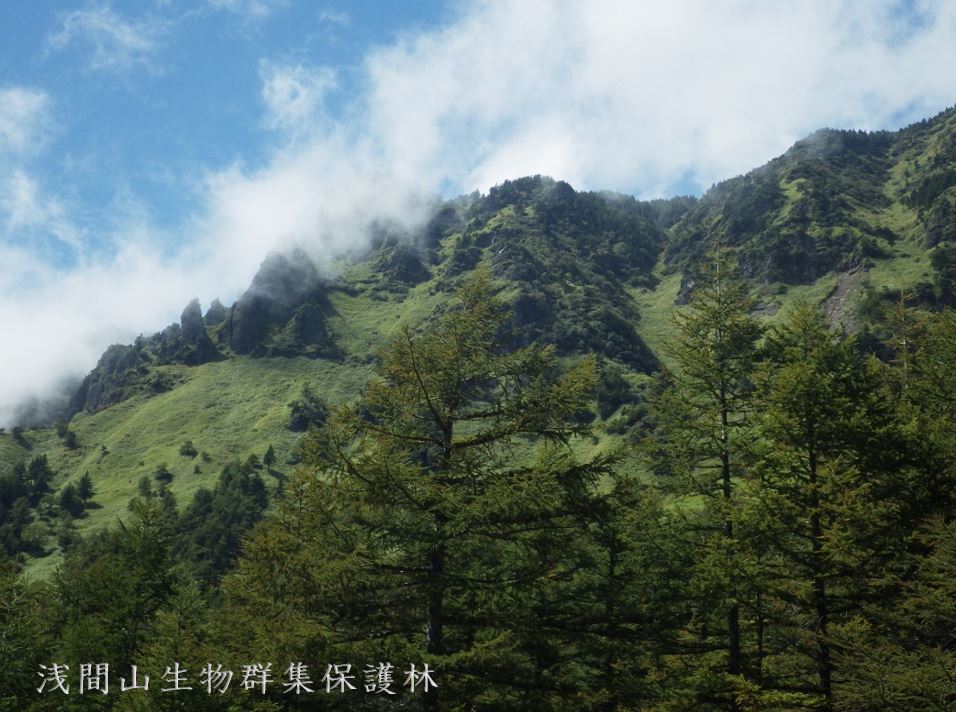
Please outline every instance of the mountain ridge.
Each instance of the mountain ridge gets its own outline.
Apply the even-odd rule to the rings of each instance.
[[[638,332],[627,325],[640,323],[641,315],[620,287],[656,288],[658,261],[663,275],[679,271],[684,275],[677,303],[685,302],[707,245],[717,240],[735,250],[743,272],[756,286],[812,284],[829,273],[865,274],[874,261],[891,259],[900,240],[918,240],[930,251],[931,280],[910,284],[924,301],[953,302],[956,250],[947,243],[956,238],[956,107],[894,132],[821,129],[795,143],[786,153],[747,173],[716,184],[698,199],[682,196],[649,202],[614,193],[578,192],[564,181],[538,176],[506,181],[483,195],[463,196],[440,204],[424,227],[412,235],[382,231],[373,238],[369,252],[357,261],[370,264],[365,285],[323,278],[305,252],[269,254],[247,289],[210,329],[207,340],[184,324],[171,326],[141,343],[137,358],[113,345],[71,400],[69,415],[111,404],[129,391],[130,370],[144,361],[192,365],[231,355],[345,358],[326,325],[331,311],[328,290],[373,289],[396,292],[430,280],[445,290],[450,280],[475,267],[489,248],[493,276],[519,286],[511,302],[515,327],[530,329],[533,338],[551,340],[566,353],[581,346],[648,372],[657,362]],[[563,302],[552,286],[560,279],[575,284],[587,277],[615,302],[595,306],[587,299],[568,299],[557,312],[550,305]],[[565,320],[582,321],[590,315],[599,327],[597,335],[559,333],[554,324]],[[557,225],[565,231],[561,244],[550,243]],[[565,247],[567,260],[554,256],[555,246]],[[593,239],[603,231],[614,233],[611,240]],[[573,261],[582,261],[592,269],[582,271]]]
[[[89,472],[101,495],[102,507],[75,523],[85,533],[122,516],[139,479],[161,470],[174,476],[168,489],[181,499],[210,484],[216,469],[274,448],[276,482],[293,471],[300,434],[290,429],[290,408],[307,386],[318,400],[331,404],[354,398],[370,375],[377,354],[401,325],[416,329],[445,308],[456,285],[478,267],[488,270],[520,343],[551,343],[564,361],[594,353],[600,362],[598,451],[619,442],[641,416],[641,389],[666,358],[659,347],[673,328],[671,318],[691,292],[706,246],[717,240],[735,253],[763,318],[772,321],[801,299],[823,305],[833,325],[868,332],[860,344],[877,349],[887,306],[906,292],[925,308],[936,309],[952,302],[956,265],[956,109],[895,132],[868,133],[827,129],[813,134],[764,166],[716,185],[702,196],[643,201],[621,194],[578,191],[565,182],[538,175],[507,181],[486,193],[442,202],[419,231],[377,227],[368,253],[339,259],[332,269],[320,269],[303,254],[269,255],[247,289],[232,305],[188,303],[177,323],[131,344],[110,346],[76,391],[59,432],[74,432],[72,447],[52,427],[0,434],[0,475],[19,462],[47,454],[59,488]],[[195,462],[179,454],[186,441],[206,457]],[[58,525],[52,509],[39,520],[51,531]],[[56,557],[34,559],[38,571],[47,570]]]

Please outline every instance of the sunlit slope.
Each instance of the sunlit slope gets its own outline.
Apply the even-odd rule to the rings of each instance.
[[[104,355],[69,425],[79,445],[71,450],[52,427],[27,431],[28,449],[8,432],[0,436],[0,473],[45,454],[55,474],[54,490],[33,512],[48,552],[57,552],[58,491],[89,471],[97,491],[92,508],[74,524],[84,534],[123,518],[140,480],[165,465],[173,477],[169,487],[183,509],[200,486],[213,486],[224,464],[274,449],[278,476],[291,472],[290,458],[301,435],[289,429],[290,404],[307,384],[330,404],[355,397],[374,371],[375,355],[405,325],[413,329],[450,306],[455,286],[476,269],[487,269],[503,300],[518,344],[552,343],[565,363],[593,353],[601,360],[604,400],[594,440],[575,445],[581,455],[628,445],[641,412],[641,386],[667,357],[666,343],[676,335],[673,315],[688,298],[708,245],[717,240],[733,250],[755,298],[755,314],[772,324],[800,300],[822,305],[835,328],[868,329],[871,346],[885,336],[885,312],[904,292],[928,310],[953,303],[956,280],[956,112],[950,111],[899,132],[871,134],[827,130],[816,133],[765,166],[715,186],[702,197],[645,202],[622,196],[575,192],[568,184],[537,176],[507,182],[483,195],[443,203],[419,235],[383,231],[366,254],[348,256],[327,270],[295,257],[271,256],[238,302],[201,313],[197,304],[188,306],[179,324]],[[26,561],[31,571],[48,571],[56,554]],[[185,441],[192,441],[196,457],[179,454]]]
[[[306,383],[331,403],[349,399],[359,391],[371,372],[367,364],[345,364],[303,358],[279,359],[235,359],[193,367],[166,367],[185,380],[172,390],[150,397],[138,396],[95,413],[76,414],[69,427],[77,434],[77,449],[67,449],[51,428],[28,433],[33,449],[18,453],[27,458],[44,452],[57,476],[57,489],[89,472],[96,490],[93,507],[74,523],[80,533],[91,532],[126,517],[128,501],[136,495],[138,482],[145,475],[156,485],[153,475],[162,464],[174,475],[169,487],[183,507],[199,487],[213,487],[224,464],[256,455],[260,460],[271,444],[278,459],[273,469],[281,475],[292,471],[288,461],[301,435],[288,430],[290,404]],[[192,442],[198,454],[192,457],[179,453],[186,440]],[[10,437],[0,441],[6,451]]]

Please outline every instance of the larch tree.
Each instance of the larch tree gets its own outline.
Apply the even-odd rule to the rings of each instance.
[[[752,376],[761,329],[750,313],[754,304],[728,250],[717,246],[709,255],[702,272],[695,281],[687,310],[676,314],[676,335],[667,350],[671,370],[664,374],[665,385],[655,399],[655,431],[646,444],[652,469],[669,495],[675,496],[685,517],[684,544],[695,551],[693,582],[703,599],[702,608],[723,612],[723,621],[715,623],[705,615],[698,618],[700,636],[713,639],[715,629],[723,636],[724,672],[733,677],[746,673],[741,630],[740,604],[745,591],[739,575],[743,545],[735,530],[737,481],[746,476],[751,440]],[[712,677],[702,683],[701,697],[730,698],[728,687]]]
[[[503,307],[491,294],[490,277],[480,271],[457,291],[457,304],[416,330],[404,326],[380,356],[377,375],[354,406],[338,408],[310,440],[297,476],[289,480],[277,514],[248,541],[236,573],[225,581],[230,615],[249,624],[243,645],[277,654],[360,661],[430,664],[437,687],[419,691],[424,709],[454,708],[468,700],[490,705],[551,709],[563,695],[578,695],[588,671],[575,668],[571,605],[562,593],[583,566],[580,518],[607,463],[577,460],[570,445],[589,430],[584,412],[596,382],[594,361],[588,359],[561,373],[550,347],[511,348]]]
[[[830,329],[822,312],[810,304],[800,304],[767,338],[766,359],[757,378],[761,438],[754,512],[762,512],[766,537],[773,542],[772,576],[766,593],[774,618],[765,674],[767,687],[808,694],[804,701],[831,710],[838,678],[832,639],[832,627],[870,601],[892,596],[896,583],[891,570],[901,540],[898,503],[890,496],[903,468],[897,452],[900,441],[891,409],[889,391],[880,364],[861,355],[853,339]]]

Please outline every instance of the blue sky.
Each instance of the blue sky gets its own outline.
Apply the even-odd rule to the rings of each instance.
[[[649,198],[704,190],[713,183],[764,163],[818,127],[893,129],[956,104],[956,2],[940,0],[792,3],[758,0],[639,2],[624,0],[417,0],[365,2],[290,0],[11,0],[0,4],[0,333],[11,334],[0,347],[0,423],[10,419],[14,403],[89,370],[107,344],[163,328],[191,298],[235,300],[267,252],[296,244],[321,261],[364,244],[367,225],[385,219],[412,226],[425,217],[429,196],[468,193],[523,174],[546,173],[585,189],[613,189]]]
[[[30,157],[29,168],[43,191],[70,206],[78,229],[88,230],[85,249],[103,248],[96,235],[109,232],[114,210],[135,205],[156,226],[175,229],[191,213],[200,208],[198,192],[189,185],[202,179],[202,173],[240,161],[251,169],[268,160],[277,135],[264,120],[261,86],[268,62],[336,68],[343,87],[328,94],[328,109],[335,115],[351,82],[361,82],[361,62],[371,46],[394,41],[400,33],[421,32],[444,20],[449,10],[439,1],[383,2],[289,3],[260,0],[203,3],[189,2],[68,3],[37,0],[21,0],[0,4],[0,87],[23,86],[46,94],[49,131],[42,138],[45,150]],[[51,256],[65,262],[77,256],[62,244]]]

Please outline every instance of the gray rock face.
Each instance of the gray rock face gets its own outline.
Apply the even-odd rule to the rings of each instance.
[[[70,401],[69,415],[85,410],[92,411],[124,400],[135,394],[162,392],[172,386],[167,376],[154,370],[150,366],[174,364],[198,365],[224,358],[207,333],[198,300],[194,299],[187,305],[178,324],[174,323],[149,338],[139,337],[133,345],[113,345],[108,348],[92,371],[84,379]]]
[[[177,352],[177,360],[188,365],[197,365],[208,362],[221,359],[222,355],[218,350],[208,335],[198,300],[194,298],[182,313],[180,321],[180,337]]]
[[[212,301],[203,319],[205,325],[211,327],[216,326],[222,323],[226,320],[228,313],[225,307],[218,298]]]
[[[198,299],[192,299],[182,313],[180,319],[182,339],[188,344],[194,344],[200,341],[204,335],[207,338],[204,321]]]
[[[85,410],[96,410],[110,404],[122,401],[130,395],[147,370],[146,366],[151,360],[142,347],[142,341],[134,345],[112,344],[101,357],[93,371],[85,377],[70,402],[70,414]]]
[[[310,258],[299,250],[287,255],[273,253],[266,258],[250,287],[232,307],[219,334],[220,343],[228,344],[237,354],[256,356],[330,356],[336,351],[325,325],[326,314],[330,309],[324,283]]]
[[[266,342],[273,327],[284,324],[291,318],[296,307],[302,303],[308,294],[318,286],[319,276],[312,262],[303,253],[295,253],[289,256],[274,253],[268,256],[255,276],[250,287],[233,306],[227,327],[229,343],[236,352],[242,354],[257,354],[266,350]]]

